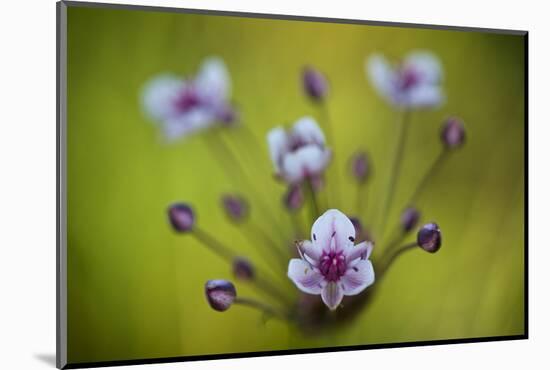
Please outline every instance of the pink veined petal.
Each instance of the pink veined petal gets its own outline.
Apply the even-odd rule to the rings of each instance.
[[[292,129],[292,135],[299,139],[300,142],[307,144],[315,144],[319,146],[324,146],[325,142],[325,137],[322,131],[317,123],[311,116],[306,116],[299,119],[295,124]]]
[[[347,263],[349,263],[359,258],[368,259],[372,251],[373,247],[372,242],[365,241],[354,246],[350,246],[345,249],[345,255]]]
[[[335,209],[328,210],[315,221],[312,227],[312,236],[313,243],[317,245],[326,251],[331,250],[331,240],[334,236],[335,243],[333,248],[335,251],[344,250],[347,246],[352,245],[355,238],[355,229],[348,217],[341,212]]]
[[[331,310],[335,310],[340,304],[343,298],[343,289],[335,282],[329,282],[323,289],[321,293],[322,300],[327,306]]]
[[[306,257],[312,262],[314,263],[318,262],[322,254],[322,249],[314,245],[311,241],[307,240],[303,240],[305,241],[301,241],[298,247],[301,253]]]
[[[322,275],[317,271],[311,267],[308,263],[300,259],[291,259],[289,264],[288,271],[288,276],[295,284],[300,290],[306,293],[313,294],[320,294],[321,292],[324,279]]]
[[[354,266],[347,270],[345,274],[341,277],[339,282],[341,285],[344,295],[349,296],[358,294],[369,286],[373,283],[375,279],[375,275],[373,267],[371,261],[367,260],[361,260],[357,263]]]

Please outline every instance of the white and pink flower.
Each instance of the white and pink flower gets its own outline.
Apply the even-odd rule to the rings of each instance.
[[[203,62],[199,71],[194,77],[186,79],[170,74],[161,75],[154,78],[146,84],[143,90],[141,99],[144,110],[149,117],[160,125],[164,136],[169,140],[181,138],[195,132],[209,127],[217,123],[231,123],[235,117],[235,113],[229,101],[230,89],[230,80],[228,72],[223,60],[212,56]]]
[[[372,264],[369,258],[374,245],[370,242],[363,242],[355,245],[355,227],[346,215],[336,209],[332,209],[327,211],[314,222],[311,233],[311,241],[307,240],[301,242],[297,245],[301,258],[291,259],[288,268],[288,276],[301,291],[309,294],[320,295],[324,303],[332,310],[336,309],[340,304],[344,296],[352,296],[360,293],[374,282],[375,276]]]
[[[367,58],[366,67],[367,75],[380,94],[392,104],[398,107],[405,108],[424,108],[435,107],[441,104],[445,98],[441,88],[442,72],[442,68],[438,59],[432,53],[419,51],[410,53],[400,65],[393,65],[388,62],[385,57],[379,54],[375,54]]]
[[[291,129],[287,130],[280,126],[273,129],[268,133],[267,138],[271,158],[275,171],[276,176],[291,184],[297,184],[307,179],[314,180],[321,175],[330,162],[331,156],[331,151],[325,145],[325,138],[323,133],[316,121],[310,117],[303,117],[297,121]]]

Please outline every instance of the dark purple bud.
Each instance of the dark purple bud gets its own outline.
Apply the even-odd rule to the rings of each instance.
[[[463,145],[466,139],[466,135],[464,126],[463,122],[459,118],[451,117],[444,122],[441,132],[441,139],[443,143],[447,148],[452,149],[457,148]]]
[[[168,211],[169,220],[174,230],[182,233],[186,232],[190,232],[193,228],[195,220],[194,212],[190,206],[186,204],[182,203],[177,203],[170,206]]]
[[[228,217],[232,220],[237,222],[242,221],[248,216],[249,212],[249,208],[248,204],[244,198],[240,196],[236,195],[231,195],[227,194],[227,195],[222,196],[222,205]]]
[[[307,66],[303,70],[302,77],[303,87],[306,94],[311,98],[316,101],[322,101],[326,96],[328,92],[328,84],[324,75],[317,70],[311,67]]]
[[[304,196],[300,185],[290,185],[284,197],[283,201],[286,208],[292,211],[296,210],[302,207],[304,200]]]
[[[367,153],[361,151],[356,153],[352,156],[351,165],[352,175],[356,178],[358,182],[362,183],[366,181],[370,174],[370,162]]]
[[[439,226],[435,223],[428,223],[423,226],[417,233],[417,244],[426,251],[431,253],[435,253],[440,249],[442,240],[441,233]]]
[[[222,123],[226,125],[231,125],[237,122],[238,122],[239,117],[238,113],[235,109],[235,108],[229,105],[226,105],[219,110],[218,114],[218,118],[221,122]]]
[[[403,231],[408,232],[415,228],[420,218],[420,213],[417,209],[413,207],[410,207],[404,210],[401,216],[401,225],[403,229]]]
[[[245,258],[241,257],[236,257],[233,261],[233,272],[235,277],[240,280],[252,280],[255,276],[255,271],[254,267],[250,261]]]
[[[353,225],[355,229],[356,234],[355,241],[372,241],[368,231],[363,226],[359,218],[355,217],[351,216],[353,217],[349,217],[349,218]]]
[[[224,280],[208,280],[205,285],[205,292],[207,300],[209,304],[214,310],[223,312],[227,310],[233,303],[236,297],[236,290],[234,286],[230,281]]]

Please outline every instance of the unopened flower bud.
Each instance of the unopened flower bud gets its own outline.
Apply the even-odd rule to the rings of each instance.
[[[451,117],[446,120],[443,125],[441,132],[441,139],[443,143],[447,148],[452,149],[457,148],[463,145],[465,141],[466,137],[465,129],[463,122],[459,118]]]
[[[420,213],[417,209],[413,207],[410,207],[404,210],[401,216],[401,224],[403,231],[408,232],[415,228],[420,218]]]
[[[237,222],[242,221],[247,217],[249,212],[249,208],[248,204],[244,198],[240,196],[236,195],[228,195],[230,194],[222,196],[222,205],[228,217],[232,220]]]
[[[255,276],[255,271],[254,267],[251,262],[247,259],[243,257],[236,257],[233,261],[233,272],[235,277],[240,280],[252,280]]]
[[[372,240],[369,233],[363,226],[359,218],[355,217],[351,216],[353,217],[349,217],[349,219],[352,223],[355,229],[356,235],[355,240],[358,241],[372,241]]]
[[[432,253],[436,252],[440,249],[441,245],[441,232],[438,225],[435,223],[428,223],[419,230],[417,234],[417,244],[426,251]]]
[[[323,74],[317,70],[309,66],[304,68],[302,75],[302,81],[304,90],[308,96],[312,99],[316,101],[322,101],[326,96],[328,92],[328,84]]]
[[[207,300],[209,304],[214,310],[219,311],[226,311],[233,303],[236,297],[236,290],[234,286],[230,281],[224,280],[208,280],[205,285],[205,292]]]
[[[304,201],[304,195],[300,186],[298,185],[290,185],[285,195],[283,201],[286,208],[292,211],[299,209],[303,205]]]
[[[351,170],[353,177],[355,177],[359,183],[365,182],[368,178],[370,174],[370,162],[367,153],[361,151],[356,153],[352,156],[351,163]]]
[[[231,106],[228,105],[220,109],[218,113],[218,120],[225,125],[231,125],[237,123],[239,119],[239,114],[235,108]]]
[[[194,213],[192,209],[189,205],[182,203],[177,203],[170,206],[168,210],[168,214],[169,220],[174,230],[181,233],[188,232],[192,230],[194,225],[195,219]]]

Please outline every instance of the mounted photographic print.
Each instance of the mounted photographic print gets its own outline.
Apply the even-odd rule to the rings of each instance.
[[[58,8],[58,367],[79,367],[254,356],[527,338],[526,150],[527,114],[527,32],[419,25],[71,2],[60,2]]]

